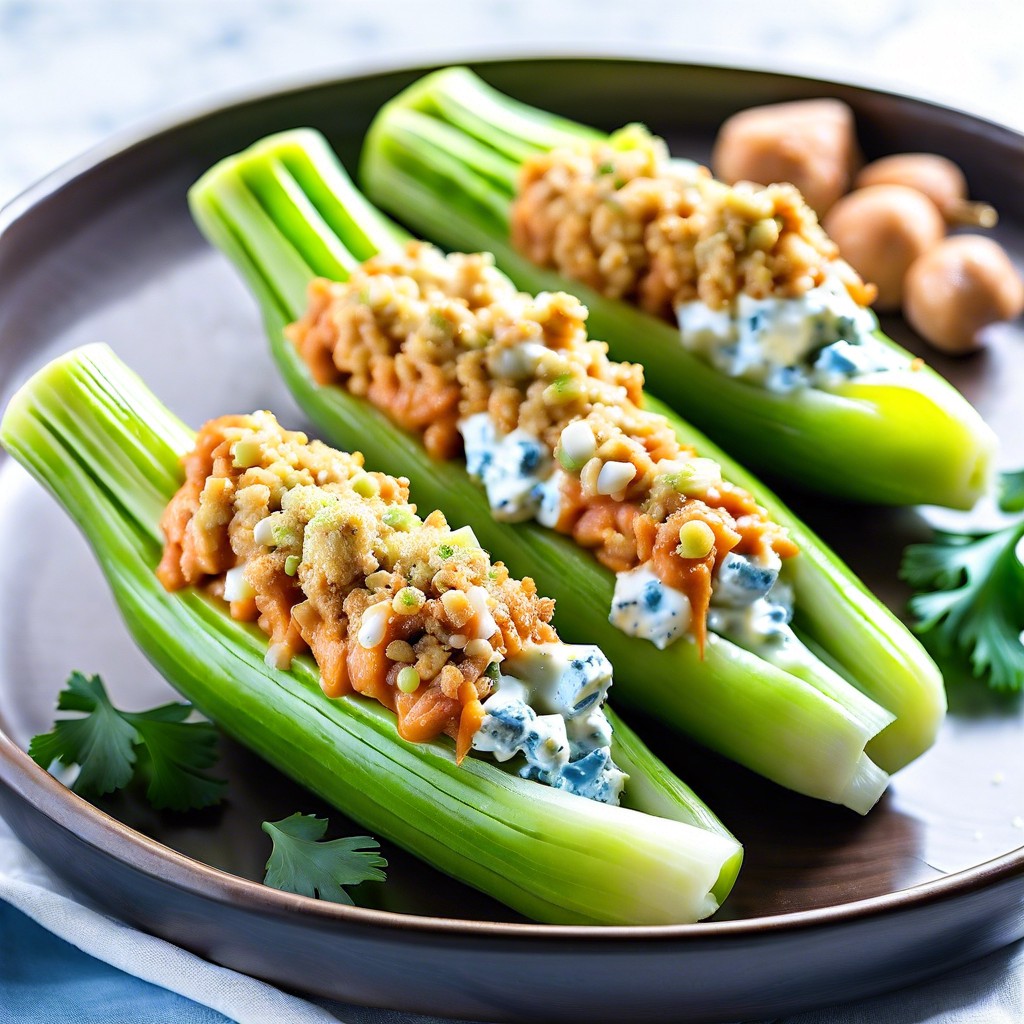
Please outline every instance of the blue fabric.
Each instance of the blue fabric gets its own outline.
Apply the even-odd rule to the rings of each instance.
[[[0,1024],[221,1024],[230,1018],[188,999],[127,974],[84,953],[50,933],[0,899]],[[785,1024],[966,1024],[1020,1024],[1024,1019],[1024,941],[943,976],[900,993],[785,1018]],[[314,1002],[346,1024],[456,1024],[442,1020],[320,999]],[[782,1019],[764,1024],[784,1024]]]
[[[86,954],[51,934],[7,903],[0,901],[0,1024],[168,1024],[223,1024],[228,1018],[181,996],[126,974]]]

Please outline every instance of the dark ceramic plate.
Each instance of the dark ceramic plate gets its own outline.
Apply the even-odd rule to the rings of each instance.
[[[138,708],[169,698],[169,688],[135,651],[85,545],[51,500],[7,459],[0,470],[0,537],[5,537],[0,602],[0,810],[21,838],[72,885],[121,917],[220,963],[294,988],[389,1007],[494,1020],[729,1020],[766,1017],[895,988],[997,948],[1024,934],[1024,723],[1018,706],[992,700],[976,686],[951,685],[951,717],[935,749],[899,775],[883,802],[866,818],[789,794],[649,726],[650,741],[703,794],[747,845],[746,866],[733,896],[716,920],[695,926],[599,929],[534,926],[386,845],[391,880],[365,896],[374,905],[349,909],[285,894],[257,885],[268,850],[259,822],[293,812],[328,810],[247,752],[226,742],[222,770],[230,779],[230,800],[224,810],[186,817],[159,815],[125,799],[94,809],[33,765],[23,751],[30,737],[52,722],[55,694],[71,668],[102,672],[118,702]],[[33,368],[75,344],[107,340],[185,420],[197,425],[212,414],[270,406],[292,426],[304,421],[272,371],[254,304],[225,260],[205,246],[188,217],[184,190],[210,163],[272,131],[309,123],[325,131],[352,167],[363,132],[377,107],[420,73],[403,71],[310,85],[215,109],[73,164],[15,201],[0,219],[0,374],[5,399]],[[995,203],[1004,217],[997,235],[1017,257],[1024,256],[1024,138],[968,115],[887,94],[767,73],[633,61],[519,60],[487,63],[478,70],[499,89],[606,129],[640,117],[671,140],[675,153],[705,156],[721,118],[743,106],[804,96],[837,95],[855,107],[862,144],[869,155],[901,150],[938,150],[963,164],[976,194]],[[807,518],[896,609],[907,597],[895,580],[901,547],[928,532],[918,513],[845,507],[787,493]],[[1024,460],[1017,395],[1024,394],[1024,343],[1015,328],[995,329],[988,353],[960,362],[932,360],[975,401],[1007,442],[1006,463]],[[335,835],[358,828],[331,811]],[[898,321],[885,326],[913,347]]]

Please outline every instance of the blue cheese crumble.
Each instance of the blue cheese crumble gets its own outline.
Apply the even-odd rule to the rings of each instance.
[[[791,589],[783,584],[774,588],[770,596],[761,597],[742,607],[715,606],[713,601],[708,616],[708,628],[749,650],[756,651],[770,644],[781,645],[800,644],[790,625],[793,612],[793,597]]]
[[[750,650],[762,649],[768,644],[784,644],[798,642],[789,625],[792,619],[794,594],[790,585],[779,580],[780,561],[776,556],[769,561],[759,562],[731,551],[721,562],[712,595],[708,618],[708,628]]]
[[[663,583],[645,564],[625,572],[617,573],[609,620],[617,628],[628,635],[649,640],[663,650],[688,630],[691,620],[691,608],[687,595]]]
[[[790,588],[779,581],[780,561],[776,555],[761,562],[730,551],[721,560],[713,587],[707,625],[712,632],[728,637],[747,649],[755,651],[766,643],[793,636],[788,624],[792,617],[793,594]],[[649,640],[660,649],[666,648],[689,629],[691,614],[690,604],[685,594],[665,584],[644,564],[630,571],[618,573],[609,621],[628,635]]]
[[[611,727],[602,709],[612,677],[611,664],[597,647],[555,643],[529,645],[524,651],[505,662],[494,692],[484,703],[485,717],[473,740],[474,749],[492,754],[501,763],[520,757],[519,775],[583,797],[616,805],[627,776],[615,766],[611,756]]]
[[[873,333],[879,326],[873,313],[855,302],[839,279],[829,278],[821,285],[811,289],[799,298],[756,299],[742,292],[734,301],[731,309],[714,310],[701,301],[683,302],[676,308],[683,346],[703,356],[720,372],[784,394],[805,386],[834,387],[853,377],[907,367],[908,361],[883,344]]]
[[[463,419],[458,425],[464,441],[468,473],[484,485],[495,519],[513,522],[534,519],[543,525],[554,528],[560,517],[562,488],[566,475],[542,441],[519,428],[502,436],[486,411]],[[774,553],[762,564],[730,551],[719,563],[713,587],[707,627],[754,651],[789,622],[792,607],[780,602],[775,591],[781,562]],[[618,573],[608,621],[625,634],[647,640],[663,650],[690,631],[693,611],[686,595],[662,582],[646,564]],[[522,744],[531,743],[530,770],[554,784],[559,771],[540,765],[542,731],[549,750],[571,747],[568,736],[553,722],[531,720],[522,726]],[[830,367],[828,373],[846,373],[848,368],[863,366],[865,347],[840,340],[818,353],[817,362]],[[692,459],[680,464],[677,472],[687,474],[687,492],[699,493],[721,479],[720,467],[709,459]],[[700,322],[720,326],[730,319],[698,303]],[[579,711],[564,703],[548,707],[541,717],[562,716],[570,722]],[[777,343],[775,351],[793,355],[805,344],[791,340]],[[540,687],[547,693],[551,686],[549,680]],[[741,302],[757,302],[742,295]],[[506,720],[513,711],[501,711]],[[492,725],[496,730],[500,724],[497,717]],[[574,762],[582,755],[573,752]],[[566,669],[566,681],[573,673]]]
[[[484,485],[493,514],[500,521],[517,522],[535,518],[545,500],[544,486],[553,474],[551,451],[541,441],[522,430],[517,429],[499,437],[494,423],[488,413],[479,413],[462,420],[458,426],[464,441],[467,472]]]
[[[769,564],[759,564],[746,556],[728,552],[718,565],[718,574],[712,592],[712,604],[735,608],[747,607],[757,600],[766,597],[774,586],[778,578],[781,560],[777,556]]]

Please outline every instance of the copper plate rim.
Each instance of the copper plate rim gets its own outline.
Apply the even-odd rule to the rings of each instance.
[[[981,891],[1024,874],[1024,846],[977,865],[896,892],[819,909],[730,921],[658,926],[590,926],[478,921],[417,915],[341,905],[284,892],[207,865],[151,839],[79,797],[38,765],[0,728],[0,781],[59,825],[126,865],[198,896],[282,916],[296,913],[350,926],[404,930],[451,937],[484,936],[507,939],[568,940],[602,943],[623,941],[668,942],[725,939],[801,931],[900,913]],[[862,90],[954,114],[1023,141],[1021,133],[1003,124],[948,105],[858,83],[823,79],[769,66],[755,68],[714,62],[683,62],[669,58],[609,52],[567,53],[540,49],[527,52],[494,52],[482,57],[458,52],[449,59],[421,66],[387,62],[367,62],[348,75],[293,76],[274,85],[233,90],[211,100],[189,104],[172,113],[148,119],[72,158],[0,207],[0,240],[26,214],[86,173],[119,158],[135,148],[219,113],[286,95],[392,73],[422,73],[451,64],[485,65],[492,63],[554,59],[587,61],[602,60],[666,64],[701,69],[776,75],[826,87]],[[0,469],[8,456],[0,450]]]

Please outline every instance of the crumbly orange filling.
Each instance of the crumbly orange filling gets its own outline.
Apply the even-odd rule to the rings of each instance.
[[[362,455],[338,452],[300,433],[284,431],[270,413],[225,417],[206,423],[184,461],[186,479],[161,518],[166,544],[157,575],[169,591],[196,584],[229,599],[234,618],[256,621],[270,639],[269,661],[284,668],[295,655],[310,649],[319,667],[323,691],[335,698],[353,690],[377,700],[397,713],[399,733],[410,741],[422,742],[443,733],[455,738],[459,760],[466,754],[483,717],[482,702],[493,688],[494,665],[520,651],[527,642],[545,643],[558,639],[550,625],[554,602],[538,595],[532,579],[517,580],[476,545],[450,530],[440,511],[420,520],[408,501],[408,481],[362,470]]]
[[[528,156],[521,168],[518,193],[511,208],[511,237],[516,248],[539,266],[551,267],[609,297],[626,300],[657,316],[671,320],[679,304],[699,299],[715,310],[726,307],[741,291],[755,298],[794,298],[821,284],[829,273],[838,276],[859,304],[868,305],[876,293],[843,261],[796,187],[786,184],[728,186],[712,178],[706,169],[672,164],[662,142],[636,130],[627,148],[608,142]]]
[[[564,467],[557,530],[571,535],[617,573],[649,561],[656,575],[690,596],[697,638],[701,640],[715,566],[731,550],[757,557],[795,555],[796,546],[747,491],[715,478],[693,487],[694,450],[680,443],[667,419],[644,409],[642,367],[609,360],[606,345],[586,337],[586,307],[565,292],[532,297],[517,291],[486,254],[445,256],[429,245],[412,241],[405,249],[369,259],[344,283],[314,280],[306,314],[286,332],[321,384],[338,384],[374,403],[402,426],[421,433],[430,454],[447,459],[461,453],[460,420],[485,412],[502,435],[517,429],[541,441]],[[692,519],[708,523],[715,537],[712,547],[698,558],[682,556],[679,529]],[[585,422],[594,449],[579,466],[563,456],[562,436],[567,425]],[[607,477],[622,476],[624,483],[608,491]]]

